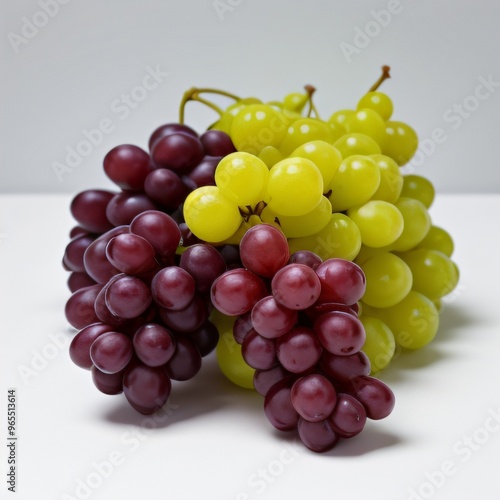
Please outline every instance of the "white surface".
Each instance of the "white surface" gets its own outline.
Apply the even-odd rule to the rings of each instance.
[[[193,86],[216,86],[245,96],[255,95],[265,100],[275,100],[310,83],[317,87],[316,102],[324,119],[340,108],[353,107],[378,76],[380,65],[391,64],[393,78],[382,86],[395,103],[394,118],[412,124],[422,141],[422,154],[418,161],[418,170],[431,179],[440,192],[500,192],[497,153],[500,72],[498,62],[500,3],[494,0],[443,0],[437,1],[393,0],[356,1],[334,0],[124,0],[109,2],[98,0],[13,0],[0,3],[0,48],[3,68],[0,74],[0,192],[73,192],[90,187],[108,184],[101,168],[103,156],[115,145],[131,142],[145,148],[150,133],[160,124],[177,120],[179,102],[184,91]],[[65,163],[69,148],[75,149],[85,138],[84,132],[98,128],[107,119],[106,134],[94,135],[95,147],[59,181],[53,170],[53,163]],[[200,132],[216,119],[213,113],[193,104],[188,107],[187,120]],[[159,84],[149,91],[134,90],[140,102],[125,103],[122,96],[141,86],[149,68],[160,68]],[[495,82],[490,90],[481,87],[481,78]],[[52,5],[51,15],[45,14],[41,5]],[[342,51],[350,44],[351,56]],[[156,85],[151,78],[145,84]],[[473,96],[478,91],[482,101]]]
[[[94,388],[89,373],[71,364],[66,347],[72,337],[62,311],[69,294],[60,262],[72,221],[68,211],[70,196],[0,196],[0,281],[1,383],[0,401],[1,471],[6,470],[6,390],[12,386],[18,390],[18,490],[16,500],[133,499],[275,499],[412,500],[411,489],[437,500],[494,499],[500,495],[498,460],[500,449],[500,383],[498,374],[499,330],[498,286],[500,279],[498,260],[499,235],[493,225],[500,208],[500,196],[463,196],[439,194],[431,212],[434,222],[454,234],[456,246],[455,259],[461,270],[461,283],[446,303],[438,336],[433,343],[419,351],[398,357],[382,376],[396,393],[397,403],[393,414],[383,421],[369,422],[359,437],[343,442],[330,452],[318,456],[272,428],[264,415],[261,396],[233,386],[221,376],[213,358],[206,359],[200,374],[192,381],[176,384],[167,408],[170,415],[162,422],[135,413],[121,396],[104,396]],[[116,465],[97,474],[96,465],[113,459]],[[423,485],[430,475],[442,483],[439,488]],[[88,481],[95,489],[78,489],[79,481]],[[3,478],[0,497],[10,498]],[[436,472],[444,466],[451,474],[444,476]],[[54,338],[62,347],[54,347]]]

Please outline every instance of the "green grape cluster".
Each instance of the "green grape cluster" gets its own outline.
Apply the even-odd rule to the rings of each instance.
[[[312,101],[313,88],[306,85],[306,93],[291,93],[282,100],[265,103],[255,98],[238,100],[221,113],[221,118],[211,127],[228,132],[237,151],[222,159],[215,170],[215,186],[205,186],[194,190],[185,200],[183,212],[186,223],[196,237],[213,244],[237,244],[252,225],[263,222],[275,225],[286,235],[291,253],[303,250],[312,251],[323,259],[341,258],[356,262],[366,275],[366,292],[362,300],[360,317],[367,334],[364,350],[370,359],[373,374],[383,370],[390,362],[398,348],[418,349],[430,342],[437,333],[442,299],[456,287],[459,275],[457,265],[452,261],[453,243],[451,236],[431,220],[429,209],[435,197],[434,187],[428,179],[415,174],[402,175],[400,167],[408,162],[417,150],[418,138],[414,130],[404,122],[392,120],[393,104],[389,96],[377,90],[380,83],[389,76],[389,68],[384,66],[382,76],[358,102],[356,108],[336,111],[326,121],[321,119]]]

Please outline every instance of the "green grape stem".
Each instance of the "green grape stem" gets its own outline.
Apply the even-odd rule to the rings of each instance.
[[[391,77],[390,74],[390,66],[386,65],[382,66],[382,73],[376,82],[370,88],[368,92],[372,92],[376,91],[383,82],[387,79]]]
[[[214,103],[200,96],[200,94],[212,94],[224,96],[237,102],[242,99],[240,97],[232,93],[223,90],[212,88],[200,88],[192,87],[184,93],[180,103],[179,112],[179,123],[184,125],[185,115],[185,107],[189,101],[197,101],[209,107],[222,116],[224,112],[221,108]]]
[[[315,93],[316,89],[315,87],[309,84],[308,84],[304,86],[304,88],[308,96],[308,100],[309,106],[308,112],[306,116],[309,118],[312,114],[314,111],[315,118],[320,119],[318,110],[317,109],[313,101],[313,94]]]

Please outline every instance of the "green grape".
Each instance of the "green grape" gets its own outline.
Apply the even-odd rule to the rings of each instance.
[[[346,132],[345,124],[348,118],[356,112],[353,110],[348,109],[344,109],[335,112],[331,115],[328,121],[329,123],[334,125],[337,129],[343,131],[345,134]]]
[[[194,235],[203,241],[215,243],[220,242],[228,238],[237,231],[242,221],[242,217],[236,204],[221,193],[219,187],[215,186],[203,186],[192,191],[185,200],[183,210],[185,222]]]
[[[333,143],[343,136],[346,133],[344,127],[341,127],[341,126],[331,122],[327,122],[327,124],[329,128],[333,135],[332,136],[332,143]]]
[[[265,194],[269,175],[269,170],[265,163],[255,156],[244,152],[236,152],[228,155],[221,159],[216,168],[215,173],[215,182],[222,194],[233,201],[238,205],[243,206],[253,206],[263,199]]]
[[[451,259],[441,252],[430,249],[418,249],[398,254],[406,263],[413,273],[413,290],[421,293],[433,300],[441,298],[451,292],[456,286],[459,278],[456,265]]]
[[[394,204],[400,196],[403,185],[403,177],[401,174],[399,166],[393,159],[387,156],[379,154],[369,155],[375,162],[379,168],[381,176],[380,184],[379,187],[372,197],[375,200],[383,200]]]
[[[282,154],[276,147],[272,146],[265,146],[260,152],[258,156],[266,165],[269,169],[284,158]]]
[[[361,246],[361,238],[358,227],[350,218],[341,213],[333,213],[329,223],[322,230],[315,234],[307,237],[299,238],[291,238],[288,240],[291,253],[301,250],[309,250],[317,254],[324,260],[331,258],[341,258],[352,261],[357,255]]]
[[[332,211],[331,205],[328,199],[323,196],[318,206],[314,208],[311,212],[301,216],[283,216],[273,212],[269,206],[265,207],[261,214],[262,221],[269,223],[279,220],[279,224],[283,232],[287,238],[298,238],[312,235],[317,233],[325,227],[331,219]]]
[[[357,105],[357,109],[367,108],[372,109],[378,113],[385,121],[389,120],[392,115],[393,111],[393,104],[391,99],[384,93],[377,91],[372,91],[365,94],[360,100]]]
[[[333,130],[324,122],[318,119],[306,117],[295,121],[289,126],[285,134],[281,143],[277,146],[284,156],[288,156],[298,147],[308,142],[315,140],[322,140],[330,143],[334,142]]]
[[[376,164],[370,157],[359,155],[353,155],[343,160],[326,190],[331,190],[330,200],[332,204],[333,211],[338,212],[344,211],[351,207],[363,204],[369,200],[379,187],[380,181],[380,171]]]
[[[233,334],[233,327],[236,317],[231,317],[225,316],[214,309],[211,315],[211,320],[217,327],[219,331],[219,341],[216,347],[216,355],[218,364],[223,374],[233,383],[243,388],[250,389],[254,389],[253,382],[254,370],[245,362],[241,353],[241,346],[235,340]]]
[[[231,133],[231,127],[234,116],[242,109],[249,104],[258,104],[262,102],[256,98],[244,98],[228,106],[217,122],[216,122],[209,128],[221,130],[229,134]]]
[[[425,206],[420,201],[411,198],[401,197],[395,205],[402,215],[404,222],[404,229],[399,237],[391,246],[391,251],[406,251],[411,249],[421,242],[428,232],[431,226],[431,219]]]
[[[359,266],[365,262],[370,258],[376,255],[382,254],[388,251],[385,247],[379,248],[372,247],[362,244],[359,252],[355,259],[355,261]]]
[[[291,93],[286,95],[283,101],[283,108],[290,111],[300,114],[303,110],[305,106],[309,99],[309,95],[305,93]]]
[[[363,244],[372,247],[384,247],[397,241],[404,230],[404,218],[400,211],[394,204],[381,200],[371,200],[363,205],[349,208],[346,213],[356,224],[359,228]]]
[[[365,134],[357,133],[352,133],[350,134],[345,134],[334,142],[334,146],[340,151],[343,159],[345,159],[353,155],[366,155],[381,154],[381,149],[378,143],[373,139]]]
[[[377,112],[372,109],[364,108],[363,109],[359,109],[347,118],[344,125],[347,133],[349,134],[356,133],[361,133],[370,137],[376,141],[381,147],[385,138],[385,130],[386,126],[385,122]]]
[[[369,358],[371,366],[371,376],[381,371],[389,364],[393,357],[395,352],[396,344],[393,334],[388,325],[378,318],[366,315],[361,315],[359,319],[363,325],[366,335],[366,339],[364,344],[362,350]]]
[[[432,225],[424,239],[414,248],[423,248],[437,250],[449,257],[451,257],[453,253],[454,249],[454,243],[452,238],[448,232],[440,227]]]
[[[400,166],[405,164],[412,158],[418,147],[418,138],[416,132],[408,125],[402,122],[394,121],[386,121],[385,137],[382,143],[382,153],[394,159]]]
[[[376,255],[359,265],[364,271],[366,278],[366,289],[363,299],[364,303],[377,308],[387,308],[393,306],[405,298],[412,288],[412,273],[409,266],[399,257],[389,252],[385,252]]]
[[[274,212],[281,215],[294,216],[304,215],[312,211],[320,202],[323,196],[323,181],[321,173],[314,163],[308,159],[296,157],[284,159],[276,164],[270,169],[267,190],[266,202]]]
[[[401,193],[401,196],[416,199],[425,205],[426,208],[430,208],[435,198],[435,190],[433,184],[429,180],[422,176],[414,174],[409,174],[404,176],[403,177],[403,185]]]
[[[281,142],[287,131],[289,120],[284,114],[278,111],[271,106],[264,104],[250,104],[241,108],[232,120],[230,135],[235,147],[239,151],[244,151],[256,155],[258,155],[264,147],[269,146],[277,147]]]
[[[388,308],[383,311],[383,319],[387,324],[394,335],[397,344],[406,349],[418,349],[424,346],[433,340],[437,332],[439,324],[439,314],[434,304],[429,298],[422,294],[415,291],[410,291],[406,297],[395,306]]]
[[[342,161],[342,157],[340,153],[333,145],[322,140],[313,140],[300,146],[289,155],[292,157],[297,157],[306,158],[312,161],[319,169],[323,178],[324,186],[329,184]]]

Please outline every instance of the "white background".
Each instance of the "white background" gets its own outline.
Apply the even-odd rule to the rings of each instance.
[[[197,498],[220,500],[332,499],[420,500],[411,493],[439,500],[499,497],[498,459],[500,451],[500,429],[493,417],[500,413],[498,364],[500,311],[497,305],[499,274],[497,216],[500,206],[497,144],[500,95],[498,88],[459,124],[445,121],[444,115],[474,94],[480,78],[500,81],[498,57],[500,5],[496,2],[400,0],[398,13],[349,62],[341,50],[341,43],[355,44],[355,35],[391,4],[385,2],[222,0],[232,8],[218,15],[212,0],[183,1],[71,0],[16,52],[8,33],[21,36],[25,17],[31,22],[43,10],[36,1],[2,1],[0,12],[2,54],[0,132],[0,359],[2,370],[0,401],[0,498],[52,500],[136,498],[190,500]],[[192,85],[218,87],[271,101],[310,83],[317,87],[316,103],[325,117],[338,108],[352,107],[377,77],[381,64],[391,64],[393,78],[382,87],[395,101],[395,117],[411,124],[424,142],[439,127],[447,137],[415,170],[433,181],[439,194],[430,212],[434,222],[449,230],[457,242],[454,257],[461,270],[461,284],[446,302],[437,339],[423,350],[399,356],[382,376],[396,393],[397,405],[389,419],[369,423],[361,435],[323,455],[312,454],[272,428],[265,419],[260,396],[231,385],[219,372],[213,357],[206,359],[199,377],[174,387],[165,422],[159,422],[131,411],[122,397],[108,397],[95,390],[87,372],[72,365],[66,349],[73,334],[62,313],[68,292],[60,262],[72,223],[68,208],[71,197],[82,189],[110,186],[101,169],[102,158],[111,147],[129,141],[145,148],[150,133],[159,124],[176,120],[178,104],[183,92]],[[18,388],[18,493],[14,496],[6,491],[6,388]],[[105,118],[116,127],[59,183],[51,164],[65,161],[67,147],[73,148]],[[111,106],[141,82],[150,66],[169,74],[123,119]],[[188,109],[188,121],[201,132],[215,116],[192,104]],[[95,471],[113,456],[116,461],[112,471]],[[445,477],[436,472],[451,463],[451,473]],[[255,482],[265,472],[270,481]],[[81,481],[93,487],[77,490]]]
[[[500,188],[497,150],[500,108],[500,84],[482,102],[472,98],[481,77],[500,83],[500,70],[498,61],[500,4],[493,0],[474,2],[463,0],[392,0],[362,1],[316,0],[305,2],[294,0],[149,0],[133,1],[67,0],[44,26],[26,26],[32,23],[44,24],[44,15],[37,0],[5,0],[0,6],[2,72],[1,86],[0,143],[1,147],[0,188],[1,192],[76,192],[85,188],[109,186],[102,170],[102,159],[108,150],[121,143],[133,143],[145,148],[150,133],[160,124],[177,120],[177,108],[183,92],[192,86],[212,86],[267,100],[276,100],[308,83],[317,86],[316,102],[324,119],[339,108],[352,108],[377,77],[383,63],[392,66],[392,79],[381,88],[393,98],[395,108],[394,118],[412,124],[426,148],[415,169],[432,180],[440,192],[498,192]],[[81,131],[97,128],[102,119],[110,119],[114,129],[69,173],[59,180],[52,169],[55,162],[65,163],[68,147],[75,148],[85,137]],[[115,102],[142,82],[148,66],[169,74],[134,109]],[[200,132],[216,118],[194,103],[188,107],[187,120]],[[445,142],[434,146],[429,142],[435,129],[443,129]],[[357,50],[346,57],[341,44],[349,44]],[[463,118],[453,105],[466,106]]]

